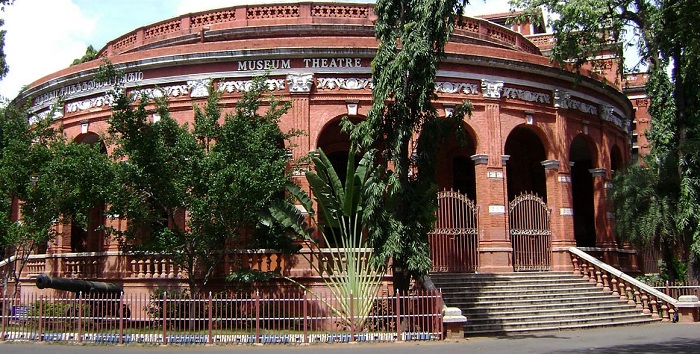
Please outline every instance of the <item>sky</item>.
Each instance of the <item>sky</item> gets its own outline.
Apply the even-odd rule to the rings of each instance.
[[[83,56],[88,45],[92,45],[98,51],[109,41],[140,27],[188,13],[236,5],[265,2],[269,3],[294,2],[299,1],[243,0],[15,0],[14,4],[5,8],[0,17],[6,21],[2,29],[7,30],[4,49],[10,70],[8,74],[0,83],[0,96],[9,99],[15,98],[21,88],[42,77],[67,67],[75,59]],[[506,0],[472,0],[465,14],[472,15],[507,12],[509,8]],[[366,0],[338,1],[339,2],[375,2]]]

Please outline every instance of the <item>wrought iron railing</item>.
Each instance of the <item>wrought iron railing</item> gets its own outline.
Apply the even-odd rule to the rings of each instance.
[[[331,307],[338,300],[329,295],[313,296],[307,293],[260,293],[221,295],[206,295],[190,298],[178,298],[176,293],[147,295],[86,296],[79,294],[75,297],[62,297],[29,295],[17,298],[0,298],[0,340],[110,344],[142,343],[147,344],[287,344],[317,343],[417,341],[442,339],[442,295],[436,291],[420,291],[411,293],[374,297],[372,310],[362,321],[348,320]]]

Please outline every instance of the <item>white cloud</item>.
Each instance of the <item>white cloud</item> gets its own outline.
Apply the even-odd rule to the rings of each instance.
[[[0,82],[0,95],[11,99],[15,97],[21,88],[42,77],[66,67],[76,58],[81,57],[85,52],[89,38],[96,24],[95,21],[83,15],[78,7],[70,0],[25,0],[15,2],[12,6],[6,7],[5,13],[1,14],[5,21],[6,38],[5,51],[10,71],[7,76]]]

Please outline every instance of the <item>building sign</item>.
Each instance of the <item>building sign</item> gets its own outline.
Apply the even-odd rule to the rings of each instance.
[[[63,98],[79,94],[88,94],[106,87],[114,86],[115,82],[114,80],[110,80],[107,82],[101,82],[93,80],[85,81],[70,85],[39,95],[33,102],[33,106],[55,101],[59,98]],[[143,72],[140,71],[136,72],[125,73],[119,80],[120,84],[132,83],[142,81],[144,77]]]
[[[236,66],[238,71],[267,70],[301,68],[309,69],[320,68],[356,68],[363,67],[361,58],[338,57],[340,58],[305,58],[300,61],[293,61],[290,59],[265,59],[238,61]]]

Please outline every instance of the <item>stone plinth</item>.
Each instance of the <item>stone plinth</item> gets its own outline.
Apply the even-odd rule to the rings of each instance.
[[[679,297],[679,301],[677,305],[678,312],[679,318],[679,322],[685,323],[694,322],[698,322],[699,318],[700,302],[697,296],[693,295],[685,295]]]
[[[464,316],[459,308],[451,307],[447,307],[443,309],[443,319],[444,337],[446,340],[451,339],[460,339],[464,338],[464,326],[468,319]]]

